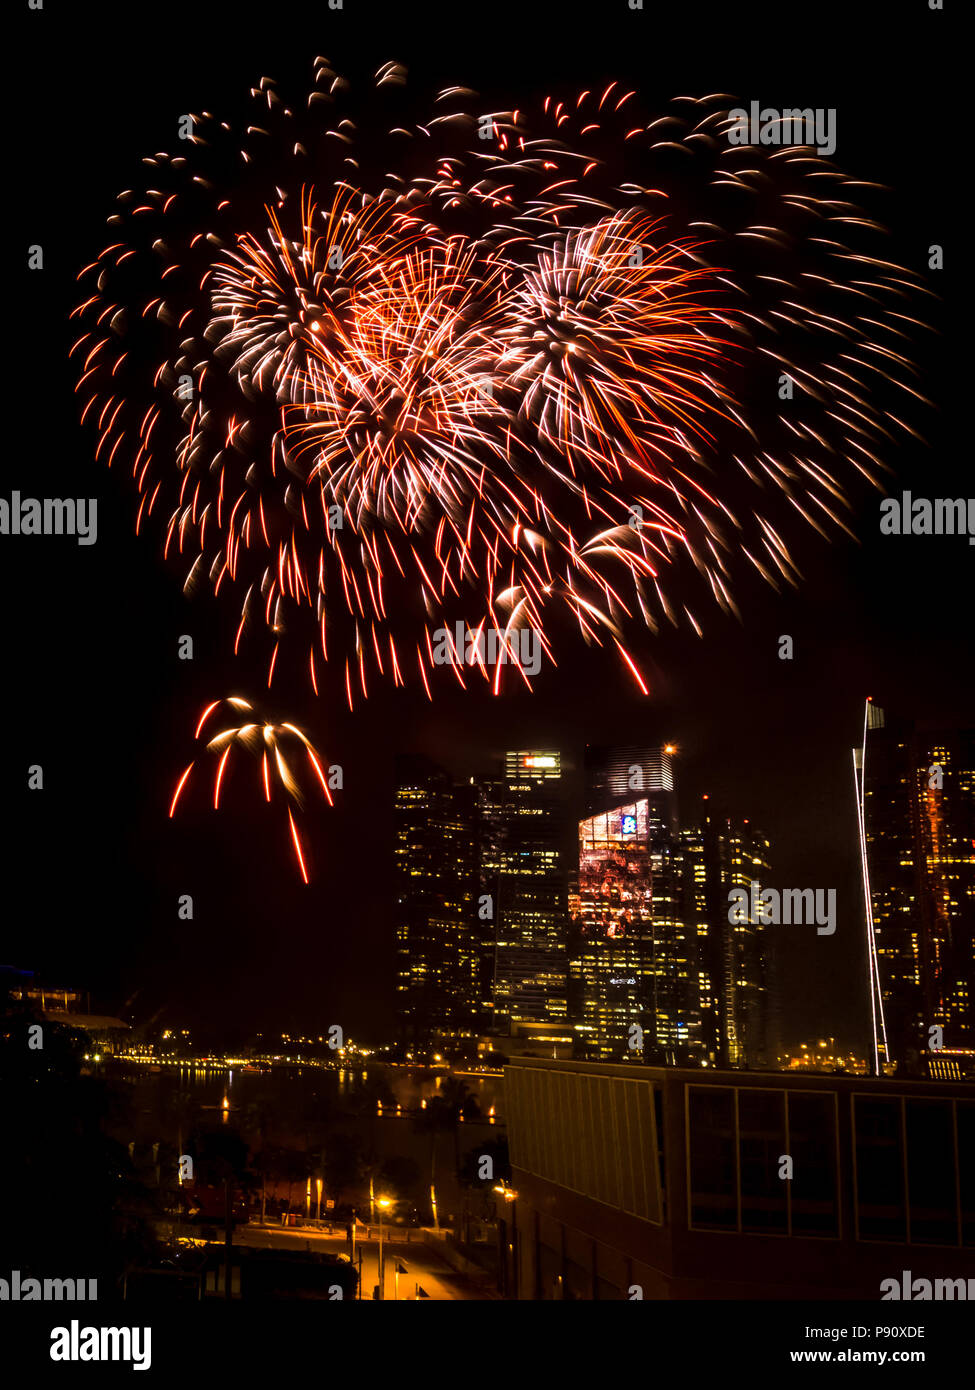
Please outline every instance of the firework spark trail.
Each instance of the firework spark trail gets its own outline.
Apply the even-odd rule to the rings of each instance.
[[[442,91],[428,120],[417,121],[401,67],[384,65],[366,103],[320,58],[304,111],[287,105],[268,78],[251,92],[258,109],[243,133],[209,115],[198,117],[185,155],[148,158],[153,188],[121,195],[110,244],[79,276],[89,293],[76,312],[81,416],[96,431],[96,457],[130,465],[140,495],[136,530],[161,525],[165,555],[182,558],[187,591],[203,583],[240,594],[235,652],[247,629],[265,625],[271,641],[268,682],[296,638],[316,693],[318,664],[338,660],[350,705],[378,677],[401,685],[415,667],[429,695],[435,631],[462,617],[470,629],[536,627],[554,663],[561,610],[588,643],[610,642],[641,690],[647,687],[626,635],[635,624],[700,623],[689,605],[693,591],[734,613],[733,580],[742,560],[775,585],[799,580],[789,542],[798,519],[824,534],[850,529],[849,484],[879,479],[887,446],[910,429],[917,276],[872,254],[876,227],[852,201],[862,187],[808,149],[731,146],[727,96],[680,98],[651,115],[620,85],[506,111],[483,111],[465,88]],[[761,438],[749,414],[785,381],[795,392],[777,417],[760,408]],[[903,391],[903,414],[874,399],[881,380]],[[452,675],[478,674],[499,691],[502,672],[479,662]]]
[[[212,702],[204,709],[196,726],[194,738],[200,741],[205,728],[226,704],[235,722],[207,737],[205,752],[218,760],[213,786],[213,808],[219,811],[221,794],[225,785],[232,753],[236,747],[242,749],[258,760],[260,765],[260,783],[265,801],[271,804],[273,786],[278,785],[285,791],[285,798],[301,810],[305,801],[305,794],[287,752],[289,744],[297,744],[299,753],[303,755],[328,805],[335,805],[326,774],[317,750],[304,732],[292,723],[273,724],[261,719],[250,702],[238,696]],[[309,883],[307,865],[292,808],[287,805],[289,835],[303,882]],[[183,771],[176,786],[169,808],[169,819],[174,818],[182,794],[196,765],[195,759]]]

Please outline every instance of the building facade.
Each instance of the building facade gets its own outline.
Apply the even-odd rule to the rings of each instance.
[[[475,779],[478,821],[479,913],[490,913],[495,942],[492,1000],[492,1029],[502,1037],[534,1024],[565,1024],[567,1015],[568,860],[566,851],[567,801],[559,752],[520,750],[506,753],[504,775]]]
[[[862,751],[857,749],[858,792],[871,974],[874,990],[874,1023],[879,1059],[914,1074],[932,1073],[932,1062],[957,1057],[970,1063],[975,1054],[975,740],[974,730],[925,730],[888,714],[874,702],[868,702]]]
[[[396,964],[397,1011],[404,1041],[419,1046],[432,1046],[475,1036],[482,1023],[482,980],[485,954],[491,947],[484,940],[476,910],[476,820],[473,790],[469,785],[455,784],[444,770],[425,758],[406,757],[397,760],[395,800]]]
[[[681,828],[671,745],[586,749],[586,818],[580,823],[578,888],[574,891],[570,945],[570,996],[578,1042],[576,1056],[595,1061],[739,1067],[768,1063],[770,1001],[767,936],[759,924],[729,922],[729,892],[768,875],[769,844],[745,822],[739,825],[710,812],[706,798],[697,828]]]
[[[963,1083],[649,1068],[513,1059],[504,1072],[504,1101],[512,1173],[504,1216],[505,1289],[519,1299],[881,1299],[883,1281],[911,1276],[952,1283],[944,1297],[968,1297],[975,1249],[975,1087]]]
[[[684,1063],[694,1058],[699,1031],[696,1001],[696,946],[684,912],[684,867],[671,756],[667,748],[629,746],[617,748],[586,748],[586,817],[579,825],[578,891],[573,903],[570,963],[578,1055],[595,1060]]]
[[[738,823],[709,809],[710,801],[704,801],[697,828],[682,832],[685,860],[685,911],[697,945],[696,957],[701,1049],[709,1065],[727,1068],[769,1065],[773,1062],[774,1044],[770,1022],[773,1007],[769,928],[749,919],[730,922],[729,893],[756,883],[766,887],[770,864],[770,842],[747,821]]]

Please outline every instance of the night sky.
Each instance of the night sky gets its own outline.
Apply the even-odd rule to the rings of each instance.
[[[425,751],[461,775],[487,769],[507,747],[556,746],[580,768],[585,742],[677,742],[681,812],[692,821],[700,794],[768,831],[776,885],[838,888],[840,926],[832,939],[800,927],[778,940],[787,1039],[837,1033],[846,1045],[862,1044],[865,988],[850,751],[860,732],[864,696],[905,715],[959,724],[975,715],[971,595],[975,550],[961,537],[881,537],[878,494],[863,492],[856,508],[858,543],[793,531],[804,584],[780,596],[741,569],[735,591],[744,623],[706,609],[703,641],[688,630],[632,639],[652,678],[652,698],[643,698],[614,656],[566,641],[558,671],[544,670],[532,695],[451,694],[442,684],[431,707],[420,687],[376,694],[350,717],[338,677],[318,702],[302,684],[276,687],[266,705],[305,727],[346,778],[339,810],[310,812],[304,822],[316,876],[308,888],[296,877],[282,825],[248,796],[235,811],[165,818],[175,779],[187,762],[198,711],[221,693],[263,696],[263,654],[233,658],[233,605],[182,596],[180,571],[163,563],[158,529],[136,541],[132,480],[94,463],[92,434],[78,427],[69,352],[76,272],[101,249],[115,192],[142,183],[141,156],[172,147],[177,116],[189,110],[232,111],[263,74],[302,83],[320,52],[340,71],[372,71],[389,58],[405,62],[421,92],[460,82],[502,104],[517,104],[517,91],[631,82],[646,99],[722,91],[777,107],[837,107],[839,167],[889,187],[866,204],[889,229],[890,258],[923,270],[931,243],[945,244],[946,269],[928,280],[942,298],[925,311],[937,331],[914,342],[922,390],[937,406],[922,416],[926,442],[890,451],[891,491],[950,498],[972,491],[958,415],[971,401],[952,352],[959,244],[948,239],[957,156],[939,111],[953,19],[921,4],[797,7],[794,17],[775,4],[709,8],[541,3],[379,5],[352,0],[338,13],[320,4],[168,4],[149,29],[137,7],[101,1],[90,8],[54,3],[20,18],[34,33],[33,107],[19,116],[16,226],[46,249],[44,273],[21,272],[25,302],[8,337],[21,365],[8,380],[8,412],[22,427],[8,440],[4,495],[98,497],[99,543],[81,548],[70,538],[0,538],[0,567],[8,615],[3,693],[5,777],[4,961],[91,991],[93,1009],[240,1028],[343,1028],[379,1040],[392,1035],[392,761],[398,751]],[[44,765],[44,792],[26,791],[30,763]],[[177,921],[177,897],[193,894],[195,920]],[[177,638],[193,635],[195,660],[177,660]],[[794,637],[795,660],[778,660],[779,635]]]

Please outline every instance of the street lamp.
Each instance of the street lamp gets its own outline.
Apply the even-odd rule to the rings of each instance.
[[[383,1253],[383,1212],[394,1204],[388,1197],[381,1197],[376,1199],[376,1205],[380,1208],[379,1223],[379,1236],[378,1259],[380,1300],[384,1300],[385,1295]]]

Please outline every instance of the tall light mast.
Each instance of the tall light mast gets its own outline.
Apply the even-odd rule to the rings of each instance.
[[[869,696],[865,704],[862,747],[853,749],[853,761],[867,940],[872,1045],[873,1049],[873,1075],[880,1075],[880,1048],[882,1044],[885,1062],[889,1057],[874,926],[865,823],[865,772],[868,728],[883,727],[883,712],[872,704]]]

